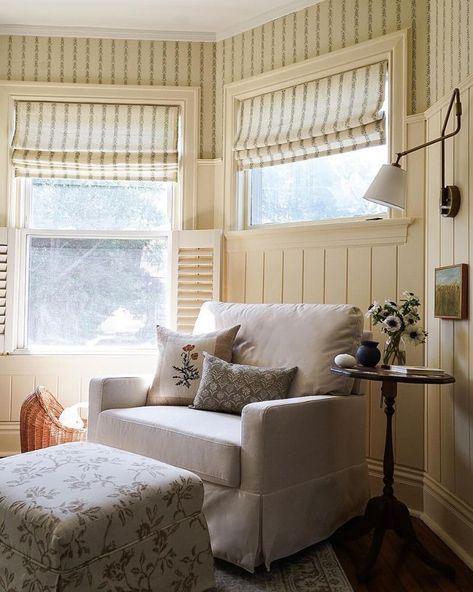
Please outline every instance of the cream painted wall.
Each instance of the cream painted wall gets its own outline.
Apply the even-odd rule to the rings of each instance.
[[[428,323],[427,364],[434,366],[440,366],[455,375],[456,383],[447,387],[429,387],[426,397],[426,476],[424,490],[424,510],[434,528],[440,528],[449,537],[452,547],[473,565],[473,334],[472,320],[458,321],[439,320],[434,317],[434,267],[458,263],[473,263],[473,156],[470,148],[473,136],[473,61],[470,24],[470,2],[466,0],[433,0],[431,11],[431,69],[433,97],[439,99],[427,112],[427,135],[429,139],[439,135],[451,89],[459,83],[463,108],[462,129],[456,137],[446,143],[447,183],[459,185],[462,195],[462,205],[459,213],[455,219],[442,219],[438,214],[438,203],[440,187],[440,146],[431,147],[427,153],[426,176],[426,284]],[[473,309],[473,292],[470,281],[469,309],[471,320]]]

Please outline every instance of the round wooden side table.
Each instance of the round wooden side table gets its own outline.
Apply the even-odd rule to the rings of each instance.
[[[384,486],[382,495],[374,497],[369,500],[363,517],[356,518],[351,521],[339,531],[339,538],[346,540],[354,540],[368,533],[373,529],[373,537],[370,549],[365,561],[358,573],[359,580],[364,581],[369,578],[381,548],[385,532],[389,529],[393,529],[406,544],[407,548],[427,564],[449,578],[454,577],[454,571],[452,567],[438,560],[421,544],[416,535],[407,506],[394,496],[394,459],[392,435],[392,417],[395,411],[394,407],[398,383],[437,384],[446,384],[455,382],[454,377],[446,373],[432,374],[404,374],[379,367],[372,368],[359,366],[351,368],[345,368],[335,365],[330,368],[333,373],[358,379],[382,382],[381,390],[386,420],[385,446],[383,464]]]

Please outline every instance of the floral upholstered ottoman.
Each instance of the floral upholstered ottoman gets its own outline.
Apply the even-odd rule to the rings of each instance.
[[[202,513],[203,487],[199,478],[191,473],[135,454],[92,443],[70,443],[0,460],[0,591],[7,592],[38,590],[45,592],[93,591],[116,592],[202,592],[214,587],[213,562],[206,523]]]

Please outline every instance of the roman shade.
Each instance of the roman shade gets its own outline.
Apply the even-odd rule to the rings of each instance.
[[[178,144],[179,106],[96,103],[28,101],[15,101],[15,129],[12,141],[12,162],[16,176],[80,179],[176,181],[178,169]]]
[[[245,99],[240,102],[234,149],[239,169],[260,168],[382,144],[385,140],[385,118],[382,108],[384,102],[387,62],[383,61],[315,80]]]

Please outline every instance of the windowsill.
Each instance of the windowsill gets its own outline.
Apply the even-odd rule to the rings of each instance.
[[[67,350],[53,349],[48,350],[42,349],[25,349],[16,349],[6,354],[8,356],[39,356],[43,357],[52,356],[82,356],[97,357],[104,356],[108,357],[113,356],[119,357],[124,356],[128,357],[131,356],[154,356],[156,353],[156,348],[130,349],[111,350],[71,349]]]
[[[267,248],[361,246],[369,246],[387,244],[403,244],[407,243],[408,227],[414,222],[413,218],[399,217],[401,218],[385,218],[374,220],[366,219],[308,222],[304,223],[261,226],[247,230],[226,232],[225,237],[228,251],[240,251],[243,242],[247,248]]]

